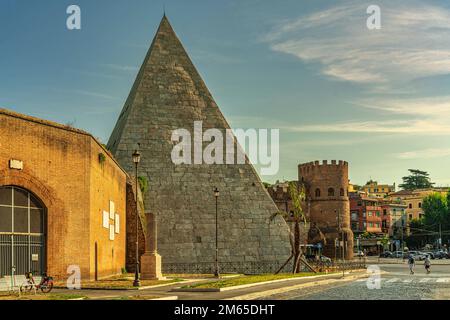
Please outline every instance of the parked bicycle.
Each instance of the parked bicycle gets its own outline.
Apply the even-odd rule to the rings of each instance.
[[[40,290],[44,293],[50,293],[53,288],[53,278],[44,273],[39,284],[36,284],[36,283],[31,272],[29,272],[24,276],[26,276],[26,280],[20,287],[20,291],[23,292],[28,292],[34,289],[36,292],[36,290]]]

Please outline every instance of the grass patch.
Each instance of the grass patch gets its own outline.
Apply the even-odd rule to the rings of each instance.
[[[273,275],[275,274],[258,275],[242,276],[234,278],[228,279],[224,279],[216,281],[211,282],[188,285],[183,287],[184,289],[188,288],[217,289],[230,287],[263,282],[277,280],[285,279],[298,278],[310,276],[314,276],[326,274],[327,273],[300,273],[298,274],[281,274]]]
[[[147,300],[151,300],[159,298],[162,298],[162,296],[146,296],[138,295],[135,295],[131,296],[125,296],[117,297],[110,300],[114,300]]]
[[[109,278],[96,281],[87,281],[81,282],[81,289],[99,289],[108,290],[133,289],[134,275],[126,274],[124,275],[114,276]],[[174,279],[162,280],[140,280],[141,287],[161,285],[175,283],[184,280],[180,278],[172,278]],[[66,288],[66,282],[55,282],[55,288]]]
[[[216,277],[212,274],[166,274],[165,276],[168,278],[173,278],[192,279],[210,279],[210,278],[214,279]],[[221,274],[221,277],[225,278],[242,276],[242,274]]]
[[[37,295],[31,294],[23,294],[19,296],[19,294],[10,294],[8,295],[0,295],[0,300],[61,300],[82,299],[86,299],[86,297],[82,295],[70,294],[35,294]]]

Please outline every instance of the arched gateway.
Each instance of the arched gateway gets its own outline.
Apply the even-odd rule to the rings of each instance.
[[[37,274],[41,274],[45,271],[46,265],[46,209],[44,203],[28,190],[14,186],[2,186],[0,189],[0,277],[12,274],[14,268],[16,274],[24,274],[29,271]]]

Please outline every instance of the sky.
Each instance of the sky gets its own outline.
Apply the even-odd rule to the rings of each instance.
[[[410,168],[428,171],[433,181],[442,186],[450,185],[450,3],[446,1],[361,1],[287,0],[279,1],[245,0],[214,1],[136,0],[130,1],[108,0],[1,0],[0,8],[0,107],[85,129],[106,144],[162,17],[164,6],[168,18],[232,128],[280,128],[280,169],[278,175],[261,177],[266,181],[297,179],[297,164],[317,160],[347,160],[349,164],[351,182],[362,185],[371,178],[381,183],[399,183]],[[381,30],[371,30],[366,27],[367,7],[375,3],[381,8]],[[81,8],[81,30],[67,30],[67,7],[73,3]]]

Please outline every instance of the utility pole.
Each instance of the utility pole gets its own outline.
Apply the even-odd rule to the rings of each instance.
[[[341,242],[339,236],[340,231],[341,233],[341,226],[340,215],[338,211],[336,210],[334,210],[337,216],[337,232],[338,236],[337,238],[338,242],[337,242],[339,247],[341,247]],[[341,255],[342,253],[341,249],[340,251],[339,249],[340,253]]]
[[[401,249],[402,261],[404,261],[404,257],[403,250],[404,252],[404,247],[403,240],[404,242],[403,235],[404,219],[404,215],[402,213],[401,220]]]

